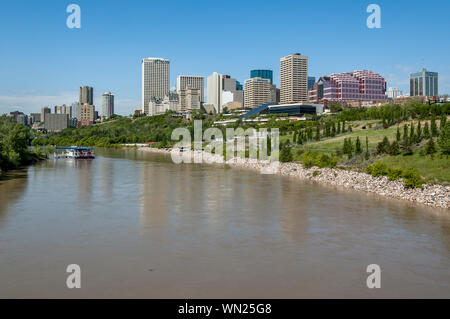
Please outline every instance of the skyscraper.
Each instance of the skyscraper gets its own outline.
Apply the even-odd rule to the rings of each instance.
[[[107,118],[111,117],[114,113],[114,95],[110,92],[104,92],[102,96],[102,113],[101,117],[103,118]]]
[[[308,91],[312,88],[315,83],[315,77],[308,76]]]
[[[234,105],[235,109],[236,107],[240,108],[244,106],[244,92],[241,84],[237,80],[233,78],[229,75],[222,75],[222,108],[226,106],[229,108],[230,105]]]
[[[148,115],[148,105],[152,98],[160,99],[164,99],[164,97],[170,93],[170,61],[165,59],[159,58],[146,58],[142,60],[142,112]]]
[[[280,71],[281,75],[280,88],[280,104],[286,104],[300,102],[308,102],[308,57],[297,53],[280,58]]]
[[[64,104],[64,105],[59,106],[55,106],[54,109],[55,114],[67,114],[69,118],[69,121],[72,117],[72,106],[68,106]]]
[[[438,86],[438,72],[430,72],[423,68],[420,72],[410,74],[410,96],[438,96],[439,87]]]
[[[85,103],[91,105],[93,105],[93,87],[85,86],[81,87],[80,86],[79,99],[79,103],[83,104]]]
[[[268,79],[270,80],[270,84],[273,84],[273,71],[271,70],[251,70],[250,73],[250,78],[254,78],[258,77],[261,78]]]
[[[213,105],[216,112],[216,113],[220,113],[221,111],[222,101],[222,97],[223,83],[222,78],[220,74],[216,72],[215,72],[207,78],[207,103]]]
[[[200,76],[186,76],[182,75],[177,77],[177,90],[178,94],[181,90],[185,90],[189,87],[193,89],[198,89],[200,90],[200,94],[201,102],[204,102],[204,77]]]
[[[78,127],[87,126],[93,125],[94,123],[96,118],[95,113],[95,107],[96,106],[85,103],[81,104],[80,102],[78,109],[78,112],[77,117],[78,121],[77,123]]]
[[[41,109],[41,113],[40,120],[43,124],[45,121],[45,115],[47,114],[51,114],[51,109],[48,107],[44,107],[42,108]]]
[[[395,87],[389,87],[388,91],[387,89],[387,94],[388,98],[393,99],[400,97],[404,93],[401,90]]]
[[[273,85],[271,85],[270,80],[265,78],[255,77],[256,78],[251,78],[245,81],[244,84],[245,108],[255,108],[268,103],[273,102],[274,96],[273,98],[272,89]]]

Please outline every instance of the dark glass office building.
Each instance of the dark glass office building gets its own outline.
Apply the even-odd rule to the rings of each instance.
[[[273,84],[273,71],[271,70],[251,70],[250,74],[250,78],[254,78],[258,77],[271,80],[270,81],[270,84]]]

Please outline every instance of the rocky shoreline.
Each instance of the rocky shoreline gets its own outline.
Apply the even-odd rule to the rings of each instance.
[[[428,206],[449,209],[450,207],[450,186],[446,186],[434,184],[427,184],[423,185],[423,189],[409,189],[405,188],[401,180],[395,181],[391,181],[386,177],[374,177],[368,174],[354,171],[338,169],[322,168],[313,167],[308,169],[303,167],[300,163],[280,163],[274,172],[268,161],[260,161],[252,159],[234,158],[224,162],[222,156],[207,153],[203,152],[203,158],[205,162],[221,163],[226,164],[232,167],[238,167],[256,170],[262,173],[270,173],[302,179],[310,180],[322,184],[335,186],[373,193],[381,196],[423,204]],[[154,152],[169,154],[172,150],[143,147],[138,149],[139,151]]]

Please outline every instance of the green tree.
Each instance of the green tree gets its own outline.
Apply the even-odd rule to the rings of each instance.
[[[432,137],[431,136],[425,147],[425,152],[427,155],[431,155],[432,159],[434,154],[436,153],[436,149],[435,144]]]
[[[365,159],[368,160],[370,156],[369,151],[369,144],[368,137],[366,134],[366,148]]]
[[[412,144],[416,139],[415,132],[414,123],[411,123],[410,128],[410,132],[409,136]]]
[[[444,127],[441,127],[441,130],[440,135],[438,139],[438,144],[441,150],[444,154],[450,154],[450,122],[447,122]]]
[[[389,154],[393,156],[400,154],[400,149],[399,144],[396,140],[390,145]]]
[[[396,138],[397,142],[400,142],[401,138],[401,135],[400,130],[398,125],[397,127]]]
[[[361,141],[360,140],[359,135],[356,140],[355,147],[355,153],[358,154],[362,153]]]
[[[432,137],[436,137],[438,133],[436,122],[436,119],[434,115],[433,114],[431,121],[431,135]]]
[[[440,127],[441,131],[445,126],[447,121],[447,116],[444,112],[444,115],[443,113],[440,119]]]
[[[289,141],[286,142],[281,145],[281,146],[279,158],[280,162],[291,162],[293,161],[293,157],[291,145],[290,145]]]
[[[421,123],[419,119],[417,126],[416,140],[418,143],[422,141],[423,135],[422,137],[422,132]]]
[[[430,137],[430,133],[429,126],[428,122],[425,122],[424,131],[424,138],[427,139]]]

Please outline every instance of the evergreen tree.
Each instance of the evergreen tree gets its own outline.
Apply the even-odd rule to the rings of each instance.
[[[403,135],[403,139],[407,138],[408,136],[408,124],[405,124],[403,130],[404,130]]]
[[[315,140],[318,141],[320,140],[320,127],[321,126],[317,125],[316,128]]]
[[[282,144],[281,147],[280,154],[279,158],[280,162],[291,162],[293,159],[292,149],[288,140],[287,142]]]
[[[358,154],[362,153],[361,141],[360,140],[359,135],[356,140],[355,149],[355,153]]]
[[[369,151],[369,146],[368,137],[366,134],[366,148],[365,159],[368,160],[370,156]]]
[[[399,144],[397,141],[395,141],[390,145],[389,154],[393,156],[400,154],[398,153],[400,153],[400,149]]]
[[[337,123],[337,134],[340,134],[341,132],[341,123],[339,120]]]
[[[433,158],[433,154],[436,153],[436,149],[435,144],[432,137],[431,136],[425,147],[425,151],[427,155],[431,155],[431,158]]]
[[[427,139],[431,138],[430,137],[430,128],[427,121],[426,123],[425,121],[425,127],[423,129],[423,136]]]
[[[426,122],[424,128],[424,138],[427,139],[430,137],[429,125],[428,122]]]
[[[416,140],[418,143],[422,141],[422,132],[421,123],[419,119],[417,126],[417,129]]]
[[[443,153],[448,155],[449,153],[450,155],[450,122],[446,122],[445,126],[443,128],[441,125],[441,130],[440,135],[438,139],[438,144]]]
[[[436,120],[434,115],[433,114],[431,121],[431,135],[432,137],[436,137],[438,132],[437,129]]]
[[[410,136],[409,134],[411,142],[412,144],[415,140],[415,132],[414,123],[411,123],[410,130]]]
[[[331,131],[331,135],[333,138],[336,134],[336,127],[335,122],[332,123]]]
[[[447,118],[446,114],[442,114],[442,115],[440,119],[440,126],[441,132],[442,130],[445,126],[447,121]]]
[[[398,125],[397,127],[396,140],[398,143],[401,139],[401,135],[400,130]]]

